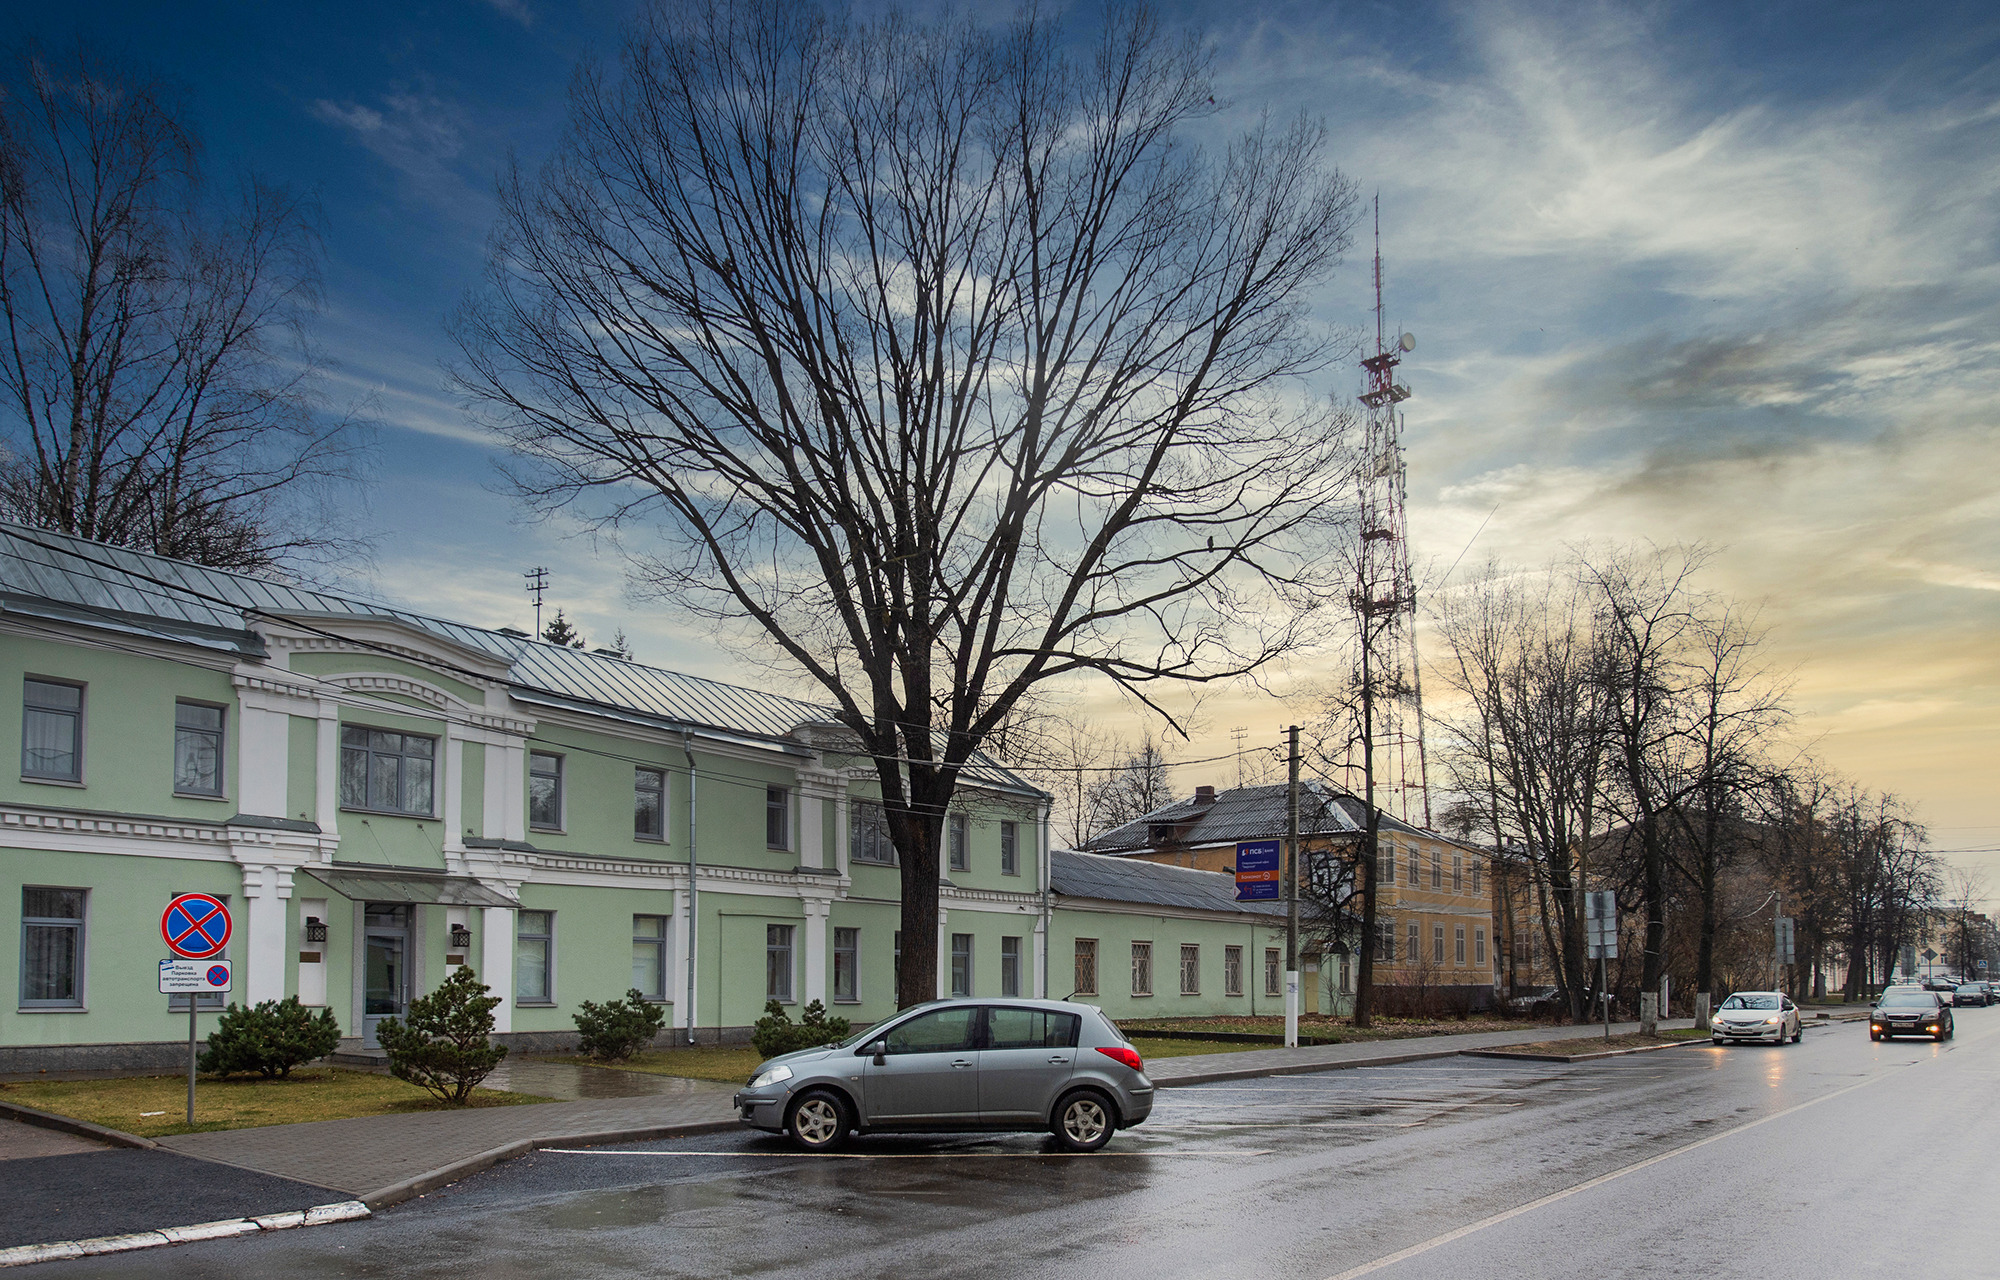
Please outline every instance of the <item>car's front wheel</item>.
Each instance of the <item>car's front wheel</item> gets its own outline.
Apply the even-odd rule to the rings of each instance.
[[[1724,1038],[1719,1036],[1712,1036],[1712,1044],[1718,1047],[1724,1046],[1726,1042]]]
[[[1057,1105],[1052,1130],[1058,1144],[1064,1151],[1076,1153],[1094,1152],[1106,1145],[1112,1136],[1115,1126],[1110,1103],[1103,1095],[1091,1090],[1080,1090],[1065,1096]]]
[[[793,1105],[786,1119],[786,1133],[797,1146],[806,1151],[821,1152],[834,1150],[846,1140],[851,1124],[846,1102],[839,1095],[829,1090],[815,1089],[802,1094]]]

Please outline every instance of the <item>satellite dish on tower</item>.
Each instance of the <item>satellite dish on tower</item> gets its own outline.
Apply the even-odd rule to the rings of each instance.
[[[1406,353],[1413,351],[1416,345],[1416,340],[1413,334],[1404,331],[1398,338],[1397,345],[1400,350]]]

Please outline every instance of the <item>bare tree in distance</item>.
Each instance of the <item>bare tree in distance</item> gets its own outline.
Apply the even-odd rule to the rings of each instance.
[[[249,177],[235,190],[220,190],[201,173],[199,143],[183,114],[158,85],[118,73],[80,48],[58,62],[33,54],[13,70],[0,101],[0,362],[0,513],[17,522],[229,569],[265,571],[329,559],[360,545],[333,499],[367,442],[355,420],[324,412],[320,363],[303,330],[318,305],[319,242],[310,204],[282,188]]]
[[[1216,108],[1200,43],[1168,34],[1146,9],[1116,9],[1085,52],[1070,54],[1057,27],[1037,13],[1000,26],[890,16],[864,23],[801,4],[699,0],[644,10],[625,44],[620,75],[586,64],[575,78],[568,140],[538,175],[506,175],[488,288],[459,315],[462,388],[523,459],[516,478],[529,500],[656,531],[663,544],[636,572],[661,597],[753,634],[822,689],[875,764],[902,875],[902,1005],[934,994],[941,825],[965,764],[1024,697],[1046,682],[1101,678],[1158,711],[1153,689],[1243,677],[1314,638],[1313,613],[1329,597],[1323,547],[1348,509],[1346,421],[1308,380],[1344,352],[1306,317],[1307,296],[1348,249],[1357,211],[1353,184],[1324,164],[1322,129],[1262,123],[1214,156],[1178,136]]]

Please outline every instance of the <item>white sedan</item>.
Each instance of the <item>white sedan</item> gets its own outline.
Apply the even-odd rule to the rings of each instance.
[[[1736,992],[1722,1002],[1712,1018],[1710,1030],[1713,1042],[1718,1045],[1739,1041],[1798,1042],[1802,1036],[1802,1018],[1795,1004],[1781,992]]]

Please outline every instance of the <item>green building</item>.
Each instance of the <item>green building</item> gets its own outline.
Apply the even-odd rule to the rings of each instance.
[[[674,1039],[740,1037],[773,997],[796,1007],[817,999],[858,1024],[893,1012],[900,883],[874,773],[824,707],[530,638],[0,523],[0,690],[0,738],[21,743],[20,771],[0,774],[0,928],[18,937],[15,1006],[0,1005],[0,1073],[65,1068],[166,1068],[181,1060],[188,998],[159,995],[160,914],[175,893],[207,891],[231,906],[235,1002],[286,997],[333,1010],[354,1047],[458,966],[469,965],[504,998],[495,1015],[499,1037],[526,1050],[572,1045],[576,1004],[638,990],[667,1006]],[[1118,1016],[1240,1012],[1263,1000],[1272,914],[1230,902],[1227,876],[1146,866],[1111,884],[1089,855],[1047,856],[1047,796],[995,762],[980,758],[968,772],[948,827],[941,887],[939,995],[1065,995],[1094,941],[1096,1001]]]

